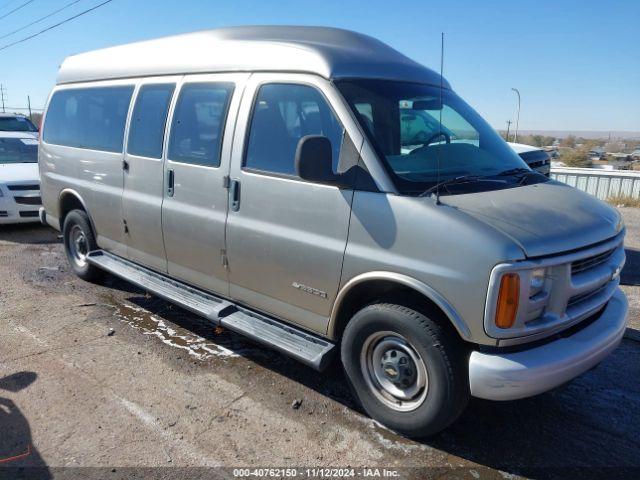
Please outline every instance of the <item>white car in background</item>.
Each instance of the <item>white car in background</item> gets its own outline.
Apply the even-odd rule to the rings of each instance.
[[[0,224],[39,222],[39,209],[41,205],[39,173],[38,168],[38,141],[39,135],[37,127],[24,115],[0,113]]]
[[[551,159],[548,153],[542,149],[538,147],[517,143],[507,142],[510,147],[527,163],[530,168],[548,177],[550,175]]]

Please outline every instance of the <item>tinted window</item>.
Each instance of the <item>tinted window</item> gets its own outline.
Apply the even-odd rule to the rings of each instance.
[[[246,167],[258,170],[283,174],[295,175],[295,153],[299,139],[306,135],[316,134],[328,137],[332,144],[334,173],[337,169],[343,133],[342,127],[320,92],[313,87],[293,84],[268,84],[260,88],[254,107],[245,162]]]
[[[169,150],[169,159],[176,161],[211,166],[220,166],[220,153],[225,122],[230,98],[233,91],[233,85],[224,83],[186,84],[181,91],[172,122]]]
[[[139,91],[131,120],[127,150],[129,154],[153,158],[161,158],[168,109],[175,85],[171,84],[145,85]]]
[[[28,118],[20,116],[5,116],[7,117],[0,116],[0,131],[25,132],[36,132],[37,128],[33,124]]]
[[[45,142],[59,145],[100,150],[111,152],[122,152],[125,124],[133,88],[131,85],[120,87],[109,87],[62,90],[54,93],[47,111],[43,136]]]

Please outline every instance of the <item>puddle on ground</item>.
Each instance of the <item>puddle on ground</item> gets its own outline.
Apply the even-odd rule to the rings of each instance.
[[[162,319],[141,307],[119,303],[115,305],[115,316],[137,329],[141,330],[143,334],[156,336],[167,345],[187,351],[190,355],[200,360],[205,360],[216,357],[239,357],[237,353],[200,336],[184,328],[176,326],[170,326]],[[212,327],[212,334],[222,334],[224,330],[220,327]]]

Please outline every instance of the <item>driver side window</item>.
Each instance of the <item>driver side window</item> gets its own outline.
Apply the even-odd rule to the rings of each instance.
[[[264,172],[295,176],[295,153],[300,138],[307,135],[324,135],[331,141],[334,172],[336,172],[342,143],[343,128],[321,93],[314,87],[298,84],[266,84],[261,86],[254,104],[244,166],[249,169]]]

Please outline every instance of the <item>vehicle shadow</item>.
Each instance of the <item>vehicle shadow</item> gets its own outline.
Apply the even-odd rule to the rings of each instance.
[[[44,226],[38,223],[29,224],[0,225],[0,241],[25,244],[51,244],[60,243],[63,241],[58,238],[60,234],[52,228]]]
[[[149,312],[155,316],[179,326],[205,339],[255,363],[265,368],[287,377],[339,402],[352,409],[359,409],[351,395],[341,370],[336,362],[329,366],[325,374],[318,375],[316,371],[276,351],[258,344],[241,335],[226,329],[214,327],[210,321],[152,295],[146,295],[140,290],[127,298],[129,302]]]
[[[585,478],[610,473],[622,479],[624,473],[637,473],[640,468],[640,388],[636,380],[640,374],[640,343],[624,339],[622,345],[596,369],[586,373],[566,385],[555,390],[532,398],[510,402],[492,402],[473,399],[460,419],[439,436],[425,442],[434,447],[483,465],[511,473],[536,478],[570,476]]]
[[[24,479],[46,479],[53,478],[47,465],[33,445],[30,426],[26,418],[11,399],[0,396],[0,478]],[[0,391],[17,392],[26,388],[36,380],[37,376],[35,372],[22,371],[0,378]]]
[[[632,248],[625,248],[626,258],[626,262],[621,274],[621,284],[629,286],[640,286],[640,250]]]
[[[439,435],[417,442],[481,465],[514,474],[537,478],[565,475],[586,477],[591,473],[615,468],[615,472],[622,472],[621,468],[640,469],[640,386],[636,380],[640,377],[640,342],[625,339],[619,348],[597,368],[584,374],[568,384],[553,391],[528,399],[510,402],[494,402],[472,399],[460,419]],[[228,331],[215,332],[209,322],[153,296],[135,295],[127,300],[163,318],[234,352],[259,365],[332,399],[353,410],[365,415],[352,396],[337,361],[322,375],[278,353],[255,344],[241,336]],[[380,427],[376,427],[383,436],[397,442],[416,444]]]

